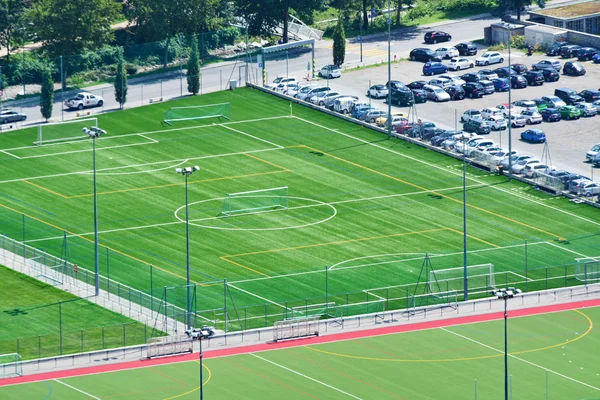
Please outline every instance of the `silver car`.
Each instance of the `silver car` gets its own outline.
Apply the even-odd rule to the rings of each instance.
[[[589,117],[597,115],[598,110],[595,106],[589,103],[577,103],[574,105],[576,109],[578,109],[583,117]]]
[[[510,117],[510,121],[511,127],[515,128],[524,127],[527,123],[527,122],[526,118],[519,114],[511,114]]]
[[[521,112],[521,116],[526,119],[527,124],[538,124],[542,123],[543,119],[542,115],[539,112],[535,111],[525,110]]]

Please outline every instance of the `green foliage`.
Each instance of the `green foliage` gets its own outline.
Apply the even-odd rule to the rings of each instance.
[[[334,40],[333,47],[333,64],[340,66],[344,63],[346,46],[346,41],[344,28],[341,17],[339,18],[334,32],[333,39]]]
[[[0,0],[0,48],[7,48],[7,59],[10,60],[10,55],[11,51],[23,44],[27,35],[25,28],[26,26],[26,17],[27,3],[22,0]]]
[[[407,16],[410,19],[415,19],[433,15],[440,12],[447,13],[457,12],[475,9],[494,9],[497,5],[496,0],[418,0],[415,4],[413,8],[408,11]]]
[[[198,46],[198,42],[197,38],[193,35],[191,42],[191,52],[190,57],[188,61],[187,68],[187,88],[189,92],[195,95],[200,91],[200,64]]]
[[[126,101],[128,88],[128,80],[123,55],[123,51],[120,47],[117,51],[118,57],[118,61],[117,65],[114,85],[115,91],[115,100],[119,103],[121,110]]]
[[[54,97],[54,83],[51,72],[49,66],[45,66],[42,72],[42,83],[40,99],[40,110],[43,117],[48,121],[52,114]]]

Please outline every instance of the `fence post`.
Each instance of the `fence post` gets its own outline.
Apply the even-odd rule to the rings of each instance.
[[[567,265],[565,265],[564,268],[565,285],[566,288],[568,286],[567,277]]]
[[[59,332],[60,338],[59,336],[60,350],[60,355],[62,355],[63,351],[63,341],[62,322],[62,302],[63,301],[59,300]]]
[[[108,298],[110,298],[110,257],[109,252],[110,250],[107,246],[106,250],[106,254],[107,274],[107,286]]]
[[[20,338],[17,338],[17,349],[16,353],[19,353],[20,355]]]
[[[267,309],[267,305],[265,302],[265,322],[264,327],[266,328],[268,325],[268,316],[267,318],[268,313]]]
[[[41,358],[41,337],[39,334],[38,339],[38,359]]]
[[[105,347],[105,329],[103,325],[102,327],[102,349],[106,348]]]
[[[84,329],[81,329],[81,351],[83,354],[84,350]]]
[[[545,282],[546,290],[548,290],[548,268],[546,265],[545,270]]]
[[[124,322],[122,326],[123,330],[123,346],[126,346],[126,325]]]

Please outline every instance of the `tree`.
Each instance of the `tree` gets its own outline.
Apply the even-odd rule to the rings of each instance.
[[[338,18],[338,22],[335,28],[333,35],[333,64],[340,66],[344,63],[346,46],[346,42],[345,33],[343,25],[341,18]]]
[[[37,0],[33,4],[29,14],[36,39],[41,42],[52,58],[61,55],[67,56],[80,54],[84,50],[93,49],[111,41],[114,37],[111,25],[119,16],[120,4],[112,0]]]
[[[189,92],[195,95],[199,92],[200,88],[200,64],[198,46],[198,40],[196,36],[192,36],[191,43],[191,51],[187,66],[187,87]]]
[[[546,0],[500,0],[497,9],[495,10],[495,14],[502,16],[508,12],[516,11],[518,20],[522,19],[521,18],[521,13],[523,8],[535,4],[541,8],[545,8],[546,4]]]
[[[52,77],[51,70],[50,66],[46,65],[42,72],[42,80],[40,100],[40,110],[43,117],[45,118],[46,122],[51,118],[52,114],[54,98],[54,82]]]
[[[117,51],[118,51],[118,61],[117,65],[114,85],[115,91],[115,99],[119,104],[121,110],[126,101],[128,88],[128,80],[125,66],[124,61],[123,53],[123,49],[119,47]]]
[[[396,26],[398,26],[400,25],[401,17],[401,11],[403,4],[403,0],[397,0],[396,9]]]
[[[19,47],[24,44],[27,35],[26,28],[26,14],[29,4],[29,0],[0,0],[0,48],[7,48],[7,62],[10,62],[10,53]]]

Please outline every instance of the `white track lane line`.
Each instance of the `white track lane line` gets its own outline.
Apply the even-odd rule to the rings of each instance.
[[[549,369],[509,353],[509,357],[513,358],[520,361],[538,368],[549,372],[566,379],[582,385],[595,390],[600,391],[600,388],[598,388],[565,375]],[[499,353],[503,354],[504,351],[485,344],[465,336],[449,330],[445,328],[439,328],[444,331],[462,338],[472,342]]]
[[[58,379],[54,379],[54,381],[58,383],[68,387],[89,397],[94,399],[101,400],[100,398],[92,395],[86,392],[68,384],[63,382]]]
[[[284,366],[264,358],[253,353],[248,353],[252,356],[259,359],[283,369],[293,373],[307,379],[334,390],[347,396],[355,399],[362,400],[361,398],[344,391],[331,385],[325,383],[314,378],[308,376]]]

